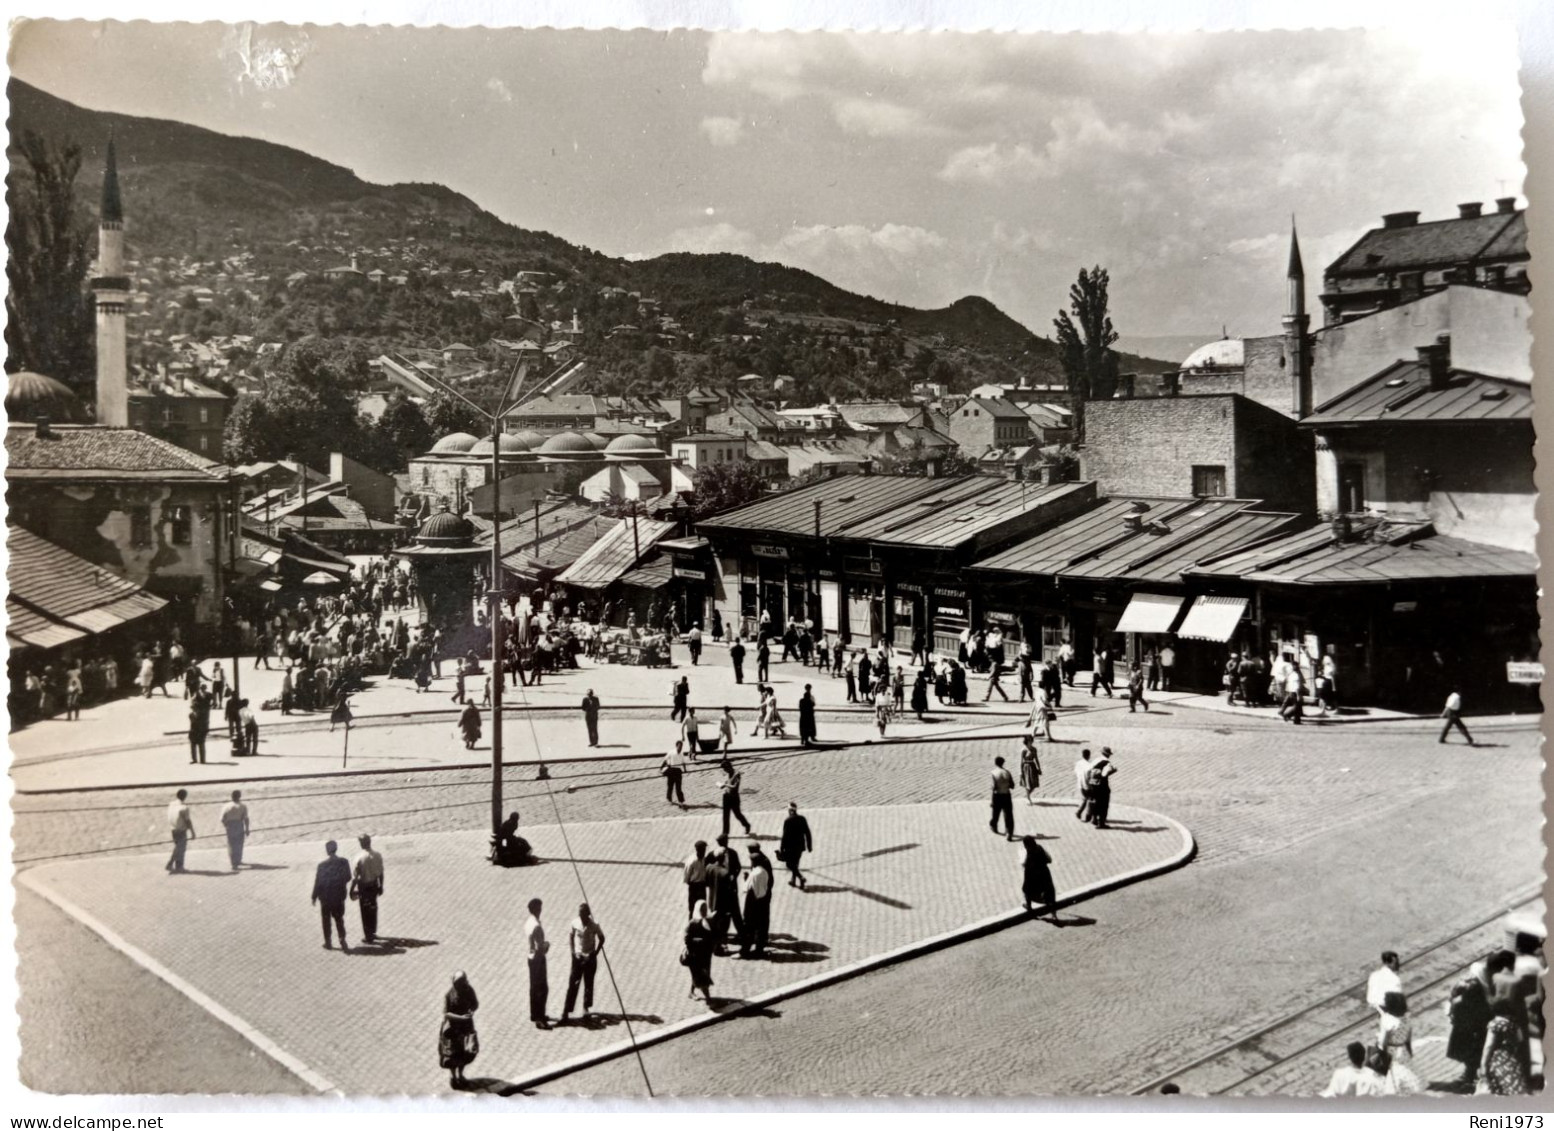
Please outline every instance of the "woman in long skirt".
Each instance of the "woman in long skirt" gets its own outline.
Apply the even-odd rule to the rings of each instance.
[[[1033,735],[1028,734],[1024,737],[1020,766],[1021,784],[1025,791],[1028,805],[1033,804],[1032,793],[1039,787],[1042,770]]]
[[[479,710],[472,700],[465,704],[464,709],[459,719],[459,725],[466,749],[472,749],[481,736],[481,718]]]
[[[708,905],[705,900],[699,900],[695,906],[692,916],[685,929],[683,963],[689,971],[691,979],[690,998],[694,999],[699,989],[704,999],[707,999],[713,982],[710,971],[715,944],[715,938]]]
[[[478,1006],[478,998],[462,970],[454,975],[452,985],[445,997],[444,1015],[439,1038],[439,1058],[441,1067],[450,1071],[450,1084],[456,1089],[465,1083],[464,1068],[475,1060],[479,1050],[478,1039],[472,1016]]]
[[[1022,869],[1022,893],[1026,910],[1030,911],[1034,905],[1047,907],[1051,918],[1056,919],[1055,899],[1055,886],[1050,869],[1051,858],[1034,836],[1023,836],[1020,858]]]
[[[928,708],[927,693],[927,683],[924,671],[919,671],[913,685],[910,703],[911,709],[920,721],[923,721],[924,715]]]

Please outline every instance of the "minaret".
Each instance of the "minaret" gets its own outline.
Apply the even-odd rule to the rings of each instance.
[[[1306,312],[1305,299],[1305,278],[1294,219],[1292,215],[1291,240],[1287,276],[1288,291],[1287,312],[1282,321],[1285,341],[1284,351],[1291,381],[1291,411],[1297,420],[1309,415],[1312,410],[1312,396],[1309,342],[1309,317]]]
[[[123,249],[123,216],[113,139],[109,137],[102,191],[99,233],[98,273],[91,283],[96,309],[96,420],[98,424],[127,428],[129,422],[127,377],[126,312],[130,282],[125,273]]]

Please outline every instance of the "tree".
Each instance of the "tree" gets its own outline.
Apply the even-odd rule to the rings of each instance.
[[[753,463],[745,459],[707,465],[695,472],[694,517],[698,520],[742,506],[761,498],[766,486]]]
[[[481,419],[470,407],[451,395],[439,392],[433,395],[427,402],[425,417],[434,440],[456,432],[464,432],[479,436],[489,431],[489,423]]]
[[[931,465],[937,463],[937,474],[944,477],[956,477],[978,474],[980,469],[976,460],[964,455],[957,449],[931,450],[918,445],[893,452],[887,452],[875,458],[876,466],[881,474],[903,476],[928,476]]]
[[[389,406],[376,423],[375,429],[381,436],[388,447],[398,453],[401,463],[429,450],[436,438],[420,406],[413,401],[401,400]]]
[[[8,196],[10,219],[6,240],[9,247],[6,341],[9,348],[5,366],[8,373],[31,368],[85,391],[95,375],[94,313],[83,289],[90,260],[90,224],[77,212],[74,183],[81,166],[81,148],[73,142],[56,148],[32,131],[24,131],[15,143],[23,161],[23,171],[10,180]]]
[[[364,442],[355,400],[368,381],[367,355],[361,344],[306,338],[284,349],[268,376],[264,389],[257,397],[240,401],[228,419],[223,448],[227,462],[237,464],[292,456],[311,467],[325,466],[330,453],[338,450],[353,457],[370,447]]]
[[[1109,273],[1098,265],[1087,271],[1081,268],[1076,283],[1070,287],[1070,313],[1062,310],[1054,321],[1066,381],[1073,398],[1074,431],[1076,444],[1084,443],[1084,406],[1089,399],[1109,399],[1115,392],[1118,373],[1118,357],[1111,347],[1119,339],[1108,313]]]

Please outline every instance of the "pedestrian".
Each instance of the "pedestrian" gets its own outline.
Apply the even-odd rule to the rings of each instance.
[[[1411,1095],[1425,1092],[1425,1085],[1412,1068],[1412,1028],[1407,1016],[1408,1009],[1405,995],[1400,991],[1388,991],[1384,997],[1379,1024],[1379,1047],[1390,1057],[1390,1068],[1387,1074],[1388,1094]]]
[[[710,864],[706,854],[707,843],[701,839],[694,843],[693,853],[683,862],[683,881],[687,888],[687,902],[688,910],[694,918],[698,902],[705,900],[707,893],[707,883]]]
[[[1334,1070],[1328,1086],[1319,1094],[1326,1098],[1341,1097],[1378,1096],[1384,1094],[1383,1080],[1367,1064],[1366,1046],[1362,1042],[1357,1041],[1348,1043],[1346,1051],[1349,1063]]]
[[[1160,650],[1158,655],[1160,671],[1160,690],[1165,691],[1170,691],[1173,672],[1175,664],[1175,653],[1174,646],[1168,642]]]
[[[1077,660],[1073,642],[1069,639],[1064,639],[1058,650],[1058,664],[1060,673],[1065,684],[1070,687],[1074,686],[1077,669]]]
[[[1032,835],[1023,836],[1020,860],[1022,871],[1022,892],[1025,910],[1029,913],[1034,905],[1046,907],[1052,921],[1057,922],[1055,904],[1056,900],[1055,885],[1050,869],[1051,857]]]
[[[813,842],[810,827],[806,818],[799,814],[796,802],[790,802],[784,822],[777,854],[777,859],[785,864],[790,875],[789,886],[805,887],[807,882],[799,867],[802,855],[808,851],[813,851]]]
[[[1007,840],[1014,840],[1014,823],[1012,801],[1013,777],[1005,767],[1005,761],[1002,755],[994,758],[994,768],[991,774],[992,793],[990,829],[996,833],[998,820],[1001,815],[1005,818]]]
[[[924,716],[928,708],[927,693],[927,676],[925,670],[919,670],[916,676],[911,694],[911,708],[920,722],[924,721]]]
[[[439,1061],[441,1067],[450,1071],[450,1085],[457,1089],[465,1084],[464,1069],[476,1059],[480,1047],[472,1016],[480,1003],[464,972],[454,973],[451,987],[445,996],[444,1016],[439,1035]]]
[[[1481,1067],[1488,1028],[1493,1016],[1493,1004],[1495,999],[1494,978],[1503,971],[1514,967],[1514,954],[1508,951],[1498,951],[1471,965],[1468,974],[1451,989],[1448,1003],[1449,1033],[1445,1056],[1463,1065],[1463,1071],[1457,1083],[1459,1090],[1471,1092]]]
[[[708,869],[708,902],[713,918],[713,931],[717,955],[726,954],[725,945],[731,923],[737,938],[743,940],[746,929],[741,908],[738,888],[741,871],[741,863],[737,851],[730,846],[726,835],[720,835],[717,839],[718,850],[711,859]]]
[[[857,657],[855,653],[849,660],[845,669],[846,699],[848,703],[857,703],[858,682],[857,678],[858,670]]]
[[[699,623],[693,625],[687,636],[687,644],[692,666],[698,666],[700,656],[702,652],[702,635]]]
[[[770,678],[769,670],[771,655],[771,650],[767,639],[764,633],[758,642],[757,651],[757,677],[759,682],[767,682]]]
[[[1076,819],[1088,822],[1091,818],[1091,794],[1089,778],[1091,751],[1086,748],[1081,751],[1079,759],[1074,764],[1077,788],[1080,796],[1080,803],[1076,810]]]
[[[1304,680],[1300,667],[1294,660],[1292,655],[1285,654],[1282,684],[1279,688],[1282,696],[1282,703],[1278,713],[1280,717],[1298,725],[1302,724]]]
[[[370,835],[362,834],[358,838],[361,851],[353,861],[350,894],[352,899],[358,901],[365,942],[371,943],[377,940],[378,902],[384,891],[384,862],[381,854],[372,848]]]
[[[468,702],[461,713],[458,723],[466,749],[472,750],[481,736],[481,717],[478,707],[472,702]]]
[[[734,639],[729,646],[729,655],[732,665],[736,684],[743,684],[743,666],[746,650],[741,636]]]
[[[996,657],[991,664],[988,684],[986,693],[983,701],[989,701],[993,692],[997,691],[1004,701],[1008,702],[1009,698],[1001,683],[1002,669],[1002,664]]]
[[[689,688],[688,677],[684,676],[672,684],[672,701],[671,720],[683,720],[687,714],[688,706]]]
[[[213,703],[217,706],[224,706],[227,691],[226,684],[226,679],[221,662],[217,660],[213,665],[211,677]]]
[[[1103,647],[1095,649],[1090,695],[1094,697],[1098,689],[1104,689],[1108,698],[1114,697],[1114,680],[1115,664],[1110,651]]]
[[[341,952],[349,951],[344,919],[347,894],[351,881],[351,866],[337,855],[338,845],[333,839],[325,843],[326,858],[317,865],[311,902],[319,904],[325,949],[333,949],[331,939],[331,924],[338,935]]]
[[[246,806],[241,800],[241,790],[232,790],[230,802],[221,810],[220,819],[226,833],[231,871],[238,871],[242,862],[245,841],[250,831],[249,814]]]
[[[284,716],[291,714],[295,701],[295,695],[292,666],[288,663],[283,676],[280,695],[281,713]]]
[[[881,738],[885,738],[887,725],[890,719],[892,711],[888,676],[881,680],[874,693],[874,704],[877,727]]]
[[[751,831],[751,825],[742,813],[740,805],[740,793],[742,782],[742,774],[735,769],[731,761],[725,758],[720,763],[720,768],[725,775],[721,783],[722,799],[722,821],[723,835],[727,835],[730,825],[730,816],[737,818],[748,836]]]
[[[547,1014],[548,982],[547,954],[549,948],[541,921],[543,901],[537,897],[528,901],[529,916],[524,924],[529,982],[530,1019],[538,1029],[547,1030],[551,1028]]]
[[[1321,674],[1325,682],[1325,694],[1323,698],[1324,713],[1337,713],[1338,709],[1337,699],[1338,687],[1337,689],[1338,667],[1333,650],[1334,645],[1329,645],[1321,660]]]
[[[66,676],[65,705],[67,721],[79,721],[80,706],[84,693],[81,666],[79,662],[68,669]]]
[[[188,738],[190,747],[190,764],[204,764],[206,760],[206,742],[208,734],[211,705],[209,697],[203,689],[197,690],[190,701]]]
[[[811,685],[806,683],[804,692],[799,701],[798,709],[799,719],[799,736],[803,747],[812,747],[817,741],[817,729],[815,711],[815,702]]]
[[[239,749],[241,742],[241,728],[240,709],[234,697],[227,699],[223,707],[223,715],[228,728],[230,748],[235,752]],[[213,702],[219,705],[220,701],[213,698]]]
[[[702,993],[704,1000],[709,1000],[709,993],[712,985],[711,968],[715,945],[714,930],[710,918],[709,903],[704,899],[699,899],[693,905],[690,918],[684,930],[684,944],[680,958],[681,964],[687,968],[691,978],[690,998],[694,1000],[699,989]]]
[[[598,956],[605,943],[605,934],[595,920],[587,903],[581,903],[576,919],[571,924],[569,934],[571,964],[561,1023],[568,1023],[577,1001],[579,985],[583,990],[583,1018],[591,1018]]]
[[[1453,685],[1448,695],[1440,716],[1446,720],[1439,737],[1439,743],[1445,744],[1448,736],[1453,727],[1461,732],[1470,747],[1477,745],[1461,720],[1462,702],[1459,690]]]
[[[682,740],[677,740],[672,750],[666,754],[659,770],[666,779],[666,801],[677,805],[683,809],[685,804],[682,784],[685,764],[684,745]]]
[[[1017,667],[1019,687],[1019,702],[1034,701],[1035,697],[1034,667],[1033,658],[1024,651],[1017,659]]]
[[[1154,649],[1150,649],[1145,658],[1148,691],[1156,691],[1160,689],[1161,667],[1158,652]]]
[[[1032,794],[1039,787],[1042,770],[1034,736],[1028,732],[1024,737],[1021,753],[1021,784],[1025,791],[1028,805],[1033,805]]]
[[[593,689],[589,688],[582,702],[582,710],[588,737],[588,746],[593,747],[599,747],[598,721],[600,702]]]
[[[464,659],[461,657],[458,661],[455,676],[455,689],[450,697],[453,702],[462,703],[466,702],[466,686],[467,672]]]
[[[1088,774],[1091,802],[1091,823],[1098,828],[1106,828],[1111,797],[1110,781],[1117,771],[1111,760],[1112,753],[1109,747],[1103,747],[1099,758],[1094,761]]]
[[[1486,1028],[1480,1064],[1483,1079],[1489,1093],[1495,1095],[1525,1095],[1531,1092],[1529,1077],[1529,1053],[1526,1034],[1517,1021],[1515,1004],[1507,997],[1492,1002],[1490,1020]]]
[[[268,632],[261,628],[256,639],[255,658],[253,667],[256,671],[262,663],[265,670],[270,670],[270,660],[272,648],[272,642]]]
[[[257,720],[247,698],[238,699],[240,725],[242,740],[240,753],[247,755],[258,755],[259,728]]]
[[[335,703],[331,710],[330,721],[330,733],[334,732],[336,725],[342,725],[348,732],[354,716],[351,710],[347,691],[343,687],[338,691]],[[478,717],[478,710],[473,703],[468,703],[466,709],[475,709]]]
[[[174,802],[169,803],[167,814],[173,845],[172,853],[165,869],[170,873],[181,873],[185,871],[185,856],[188,840],[194,838],[195,834],[185,788],[176,791]]]
[[[1369,975],[1367,982],[1366,1002],[1379,1013],[1382,1012],[1385,995],[1390,992],[1403,993],[1403,985],[1399,974],[1400,962],[1399,957],[1395,951],[1388,950],[1381,953],[1380,966]]]
[[[894,674],[891,679],[891,685],[893,709],[898,715],[903,712],[905,705],[905,679],[904,668],[898,665]]]
[[[769,861],[764,855],[759,844],[751,845],[749,866],[741,876],[739,888],[742,900],[745,929],[741,939],[740,957],[745,958],[764,958],[769,936],[772,874]]]
[[[718,725],[719,752],[725,754],[731,751],[737,728],[737,723],[729,707],[725,706]]]
[[[1130,663],[1129,668],[1128,678],[1129,712],[1134,713],[1137,707],[1142,706],[1145,712],[1148,713],[1148,704],[1144,694],[1144,674],[1142,668],[1136,663]]]
[[[720,610],[714,609],[712,614],[711,625],[711,632],[712,640],[716,643],[721,643],[724,632],[724,626],[722,616]]]

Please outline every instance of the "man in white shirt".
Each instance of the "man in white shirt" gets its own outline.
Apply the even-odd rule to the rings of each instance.
[[[743,906],[744,928],[741,937],[740,957],[745,958],[759,958],[765,955],[770,923],[771,876],[770,863],[762,852],[759,844],[751,845],[749,866],[742,874],[739,881],[739,893]]]
[[[1091,751],[1087,748],[1082,750],[1080,757],[1076,761],[1073,768],[1076,776],[1076,787],[1081,800],[1075,814],[1076,818],[1082,821],[1088,820],[1089,807],[1090,801],[1088,787],[1086,783],[1090,767]]]
[[[546,1011],[548,995],[548,974],[547,961],[548,945],[540,919],[543,904],[541,899],[535,898],[528,902],[529,915],[524,924],[529,977],[529,995],[531,1020],[538,1029],[547,1030],[551,1028]]]
[[[371,836],[363,834],[359,836],[359,844],[362,850],[353,861],[353,883],[358,899],[365,942],[375,942],[378,914],[378,900],[384,891],[384,867],[382,855],[371,848]]]
[[[693,914],[697,903],[707,897],[708,861],[706,856],[707,844],[704,840],[697,840],[694,845],[694,852],[684,861],[683,880],[687,888],[688,915]]]
[[[1366,1000],[1378,1013],[1382,1012],[1385,995],[1389,992],[1403,993],[1403,985],[1398,973],[1400,962],[1397,953],[1389,950],[1381,953],[1381,965],[1368,977]]]
[[[1450,731],[1455,727],[1460,730],[1471,748],[1476,745],[1461,719],[1462,701],[1459,691],[1453,686],[1446,700],[1441,716],[1446,720],[1439,738],[1440,744],[1445,744]]]
[[[1366,1050],[1362,1042],[1351,1042],[1346,1049],[1350,1063],[1335,1070],[1326,1089],[1320,1094],[1324,1097],[1375,1096],[1384,1094],[1384,1079],[1365,1064]]]
[[[1169,643],[1161,648],[1158,656],[1161,672],[1161,690],[1169,691],[1171,687],[1171,679],[1174,667],[1175,657],[1174,649]]]
[[[686,763],[683,741],[677,740],[673,749],[667,753],[661,765],[661,770],[666,780],[666,801],[684,808],[685,802],[683,791],[683,776]]]
[[[576,1004],[579,985],[583,986],[583,1018],[591,1017],[594,984],[598,955],[604,944],[605,936],[599,925],[593,918],[588,904],[584,903],[579,906],[579,916],[572,922],[569,933],[571,964],[562,1020],[567,1023]]]
[[[232,790],[231,799],[221,812],[220,819],[225,829],[228,845],[231,870],[237,872],[241,864],[245,839],[249,832],[249,816],[246,806],[241,802],[241,790]]]
[[[195,836],[189,808],[186,802],[187,790],[179,789],[176,793],[174,801],[169,804],[167,816],[174,847],[165,869],[170,873],[181,873],[185,871],[184,859],[188,840]]]

